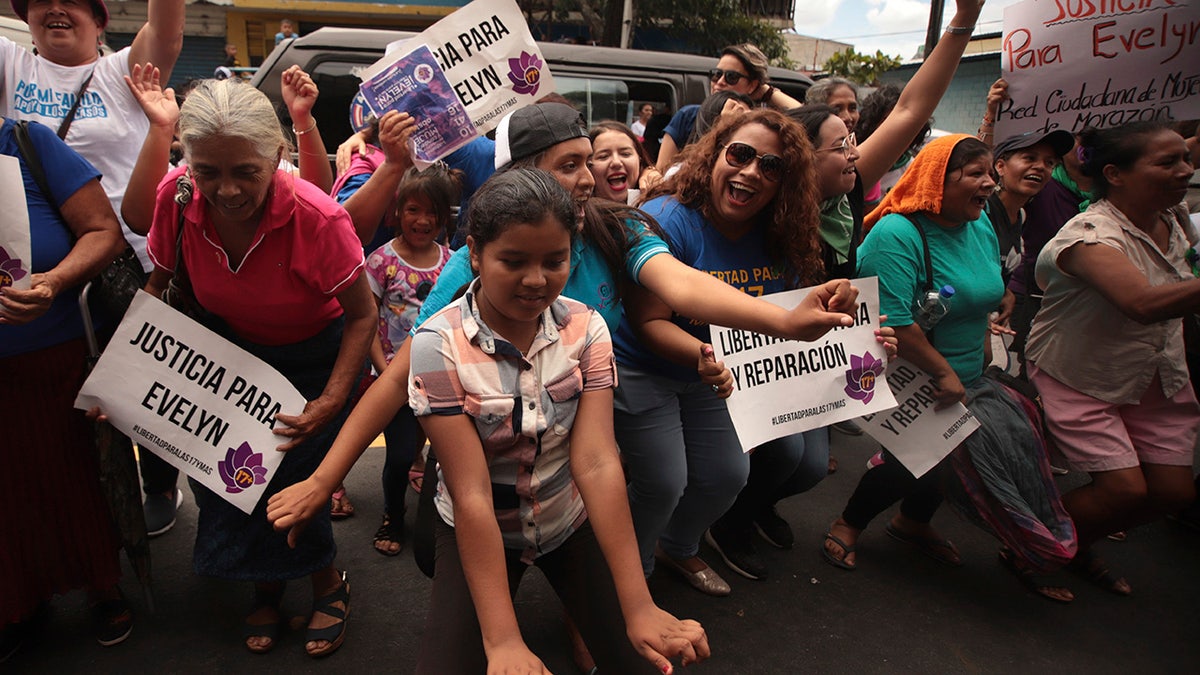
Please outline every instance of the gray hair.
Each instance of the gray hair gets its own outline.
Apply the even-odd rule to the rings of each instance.
[[[848,87],[854,92],[856,100],[858,99],[858,91],[856,85],[849,80],[839,77],[828,77],[817,82],[807,90],[805,98],[806,104],[827,104],[829,98],[838,87],[844,86]]]
[[[193,143],[213,137],[235,137],[250,141],[262,157],[277,165],[282,154],[290,147],[268,97],[257,89],[237,79],[216,80],[206,79],[197,84],[187,97],[180,110],[180,140],[187,154]]]

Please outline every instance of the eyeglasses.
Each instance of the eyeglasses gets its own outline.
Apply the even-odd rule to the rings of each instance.
[[[721,80],[723,76],[727,85],[735,86],[744,78],[748,78],[748,76],[740,72],[731,70],[723,70],[718,68],[714,68],[709,71],[710,81],[714,84]]]
[[[857,146],[855,133],[851,132],[845,137],[839,145],[835,147],[819,149],[815,151],[817,153],[829,151],[831,152],[840,150],[848,159]]]
[[[724,158],[726,163],[735,168],[740,169],[745,167],[754,161],[758,161],[759,170],[764,178],[772,182],[779,182],[786,165],[786,161],[783,157],[772,154],[758,154],[756,148],[742,142],[733,142],[725,146]]]

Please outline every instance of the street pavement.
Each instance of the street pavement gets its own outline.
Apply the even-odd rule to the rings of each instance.
[[[878,446],[866,438],[833,434],[834,452],[842,468],[810,492],[784,501],[780,509],[796,531],[797,548],[785,552],[760,544],[771,573],[767,581],[749,581],[727,570],[713,550],[702,546],[702,554],[734,588],[730,598],[709,598],[691,589],[668,570],[658,570],[649,582],[654,597],[666,610],[704,623],[714,656],[686,672],[718,674],[791,673],[1196,673],[1200,665],[1200,535],[1169,521],[1133,530],[1125,543],[1104,542],[1101,549],[1113,568],[1130,580],[1135,595],[1118,598],[1069,575],[1061,578],[1077,595],[1072,605],[1057,605],[1027,592],[996,561],[997,542],[944,506],[933,522],[959,546],[965,565],[951,569],[884,535],[884,515],[860,538],[857,572],[842,571],[822,562],[818,550],[827,525],[839,512]],[[318,662],[303,654],[303,631],[286,631],[271,654],[254,656],[242,647],[241,621],[250,604],[250,585],[199,578],[189,565],[197,512],[189,491],[174,531],[153,540],[155,612],[148,611],[144,596],[128,573],[123,585],[138,615],[132,635],[123,645],[103,649],[92,640],[82,592],[57,598],[44,628],[0,671],[37,673],[412,672],[427,610],[430,582],[417,570],[408,548],[396,559],[376,554],[370,544],[382,507],[379,479],[384,451],[371,448],[346,481],[358,514],[334,525],[339,548],[338,565],[349,570],[353,605],[346,641],[339,652]],[[529,572],[517,597],[516,610],[526,641],[555,674],[575,674],[558,602],[538,571]],[[284,604],[286,613],[300,617],[312,601],[305,581],[290,585]],[[1077,484],[1082,478],[1072,473],[1061,485]],[[416,508],[410,494],[409,525]]]

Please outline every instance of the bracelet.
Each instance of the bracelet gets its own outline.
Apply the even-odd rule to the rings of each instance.
[[[974,30],[974,26],[958,26],[948,25],[945,30],[946,33],[953,35],[971,35]]]
[[[994,137],[994,133],[990,132],[979,131],[976,136],[983,137],[990,136]]]
[[[759,100],[759,104],[768,104],[773,96],[776,90],[773,86],[769,86],[763,96]]]
[[[994,126],[994,119],[989,116],[985,114],[981,120],[981,126]]]
[[[317,124],[314,118],[310,127],[304,130],[297,130],[293,124],[292,129],[293,133],[298,137],[312,132],[317,129]]]

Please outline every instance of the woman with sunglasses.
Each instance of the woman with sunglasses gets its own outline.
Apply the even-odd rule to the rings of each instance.
[[[800,102],[769,84],[768,60],[765,54],[754,45],[746,43],[725,47],[715,68],[709,70],[710,84],[710,94],[722,91],[729,91],[748,96],[760,106],[784,110],[800,106]],[[690,141],[700,105],[689,105],[681,108],[670,121],[663,135],[656,165],[659,171],[665,173],[675,162],[676,156]]]
[[[616,432],[630,475],[629,497],[644,570],[649,575],[657,560],[682,575],[696,589],[713,596],[729,595],[731,587],[697,555],[700,539],[712,523],[733,503],[749,474],[749,459],[742,451],[723,400],[732,390],[732,378],[712,356],[708,324],[679,316],[653,294],[631,289],[627,299],[627,314],[614,338],[621,383],[616,396]],[[806,285],[820,278],[817,195],[811,148],[800,127],[777,110],[754,110],[721,122],[689,149],[678,173],[650,190],[642,209],[660,222],[673,253],[682,263],[722,279],[749,295],[763,295]],[[790,446],[803,452],[803,442]],[[762,572],[747,569],[747,577]]]

